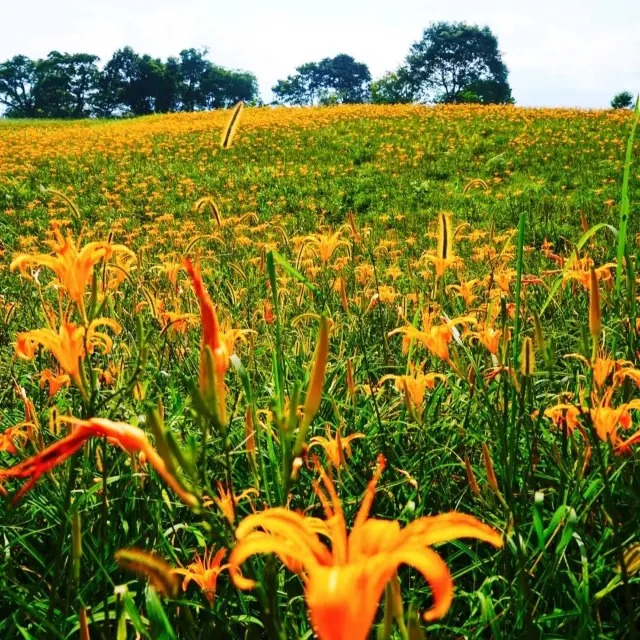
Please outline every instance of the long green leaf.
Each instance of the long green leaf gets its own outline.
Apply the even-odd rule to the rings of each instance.
[[[616,280],[616,294],[617,304],[619,304],[621,291],[622,265],[625,254],[626,245],[627,229],[630,207],[628,191],[633,146],[637,124],[640,117],[640,95],[636,101],[631,132],[627,144],[621,199],[620,218],[617,251]]]
[[[308,288],[314,293],[318,292],[317,288],[301,273],[292,266],[282,255],[277,252],[272,250],[270,253],[273,255],[273,259],[290,275],[306,286]]]
[[[524,236],[526,217],[523,212],[520,217],[518,237],[517,256],[516,290],[515,297],[516,304],[515,315],[515,321],[513,341],[513,358],[514,368],[517,368],[520,327],[521,322],[520,315],[521,290],[522,278]]]

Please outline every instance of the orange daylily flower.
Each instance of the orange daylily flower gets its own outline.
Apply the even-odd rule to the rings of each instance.
[[[631,365],[631,363],[624,361],[616,361],[620,364],[623,364],[623,368],[621,368],[616,372],[614,377],[614,381],[619,383],[625,379],[629,379],[635,382],[640,389],[640,371]],[[594,372],[594,378],[595,376],[595,370]]]
[[[511,280],[516,275],[516,271],[513,269],[506,268],[493,273],[493,280],[504,293],[509,293]]]
[[[446,286],[446,292],[454,291],[459,296],[463,298],[466,307],[469,308],[477,297],[472,291],[479,285],[481,281],[477,279],[466,280],[461,281],[459,285],[454,284]]]
[[[181,262],[166,261],[159,265],[155,265],[152,269],[155,269],[162,273],[165,273],[169,281],[176,291],[178,288],[178,284],[177,280],[180,272],[184,266]]]
[[[351,245],[349,241],[340,237],[341,229],[333,233],[318,234],[313,234],[307,237],[301,251],[301,255],[309,250],[320,258],[323,266],[327,264],[331,257],[337,249],[344,246],[350,250]]]
[[[478,331],[473,331],[467,332],[466,336],[470,339],[471,342],[480,342],[492,355],[497,356],[503,334],[502,330],[497,330],[492,327],[486,327]]]
[[[49,385],[49,397],[51,398],[64,386],[68,386],[70,382],[70,376],[67,374],[56,374],[48,368],[41,373],[39,383],[42,390],[48,381]]]
[[[632,417],[629,410],[640,409],[640,399],[632,400],[615,408],[611,407],[611,398],[615,389],[612,388],[607,391],[602,398],[590,411],[591,419],[595,429],[600,439],[604,441],[608,441],[615,447],[624,445],[618,434],[618,426],[625,430],[629,430],[632,426]]]
[[[92,242],[80,248],[81,237],[75,243],[70,233],[65,237],[58,228],[54,227],[55,240],[53,247],[55,255],[36,254],[38,255],[21,254],[15,257],[10,266],[11,271],[18,267],[23,275],[28,275],[25,267],[43,266],[55,272],[60,282],[66,290],[70,298],[84,311],[84,296],[87,284],[91,281],[94,265],[103,260],[108,260],[114,252],[125,252],[131,255],[136,256],[128,248],[122,245],[113,245],[108,242]]]
[[[441,325],[432,325],[432,315],[428,311],[423,311],[422,320],[422,330],[410,325],[396,329],[388,333],[389,336],[399,333],[404,334],[403,348],[403,352],[408,351],[408,347],[411,340],[414,339],[422,344],[432,353],[447,363],[452,364],[450,358],[448,346],[453,338],[453,328],[459,324],[475,324],[476,320],[469,316],[458,317],[450,320],[445,320]]]
[[[172,573],[185,575],[182,585],[182,589],[186,592],[188,586],[191,581],[195,582],[204,592],[209,604],[213,605],[216,590],[217,580],[220,573],[230,565],[221,565],[221,563],[227,551],[226,549],[220,549],[213,557],[213,547],[207,551],[206,548],[202,559],[196,550],[194,554],[194,561],[185,568],[172,569]]]
[[[229,355],[235,354],[235,347],[237,342],[241,340],[242,344],[247,342],[246,335],[257,332],[250,329],[240,329],[231,327],[228,321],[223,321],[220,326],[219,329],[220,342],[224,347]]]
[[[602,281],[607,282],[612,279],[611,268],[616,266],[615,262],[607,263],[597,268],[594,267],[594,262],[591,258],[586,257],[574,260],[570,268],[567,269],[564,275],[564,281],[577,280],[585,290],[589,290],[591,285],[591,268],[594,268],[596,282]]]
[[[41,475],[48,472],[66,460],[83,446],[86,441],[93,437],[106,437],[109,442],[116,444],[129,453],[143,452],[148,461],[165,482],[169,485],[186,505],[195,506],[199,504],[197,498],[185,490],[175,476],[170,473],[164,461],[152,446],[142,430],[128,424],[97,418],[83,420],[67,417],[58,418],[74,427],[70,434],[49,446],[30,458],[8,469],[0,469],[0,485],[10,478],[28,479],[13,499],[14,504],[33,487]]]
[[[421,367],[417,367],[411,362],[409,375],[397,375],[389,374],[382,377],[378,384],[381,385],[388,380],[394,380],[396,389],[405,393],[410,398],[418,412],[420,412],[425,395],[426,389],[433,390],[438,380],[445,382],[447,377],[441,373],[429,372],[425,374]],[[411,412],[411,406],[406,407]]]
[[[313,446],[321,446],[324,450],[331,464],[337,469],[347,464],[346,458],[352,456],[351,443],[354,439],[364,438],[366,434],[358,433],[354,433],[347,436],[342,436],[340,432],[340,426],[336,430],[335,437],[332,437],[330,426],[327,422],[326,427],[326,437],[320,436],[315,436],[310,439],[309,452]]]
[[[196,314],[189,313],[173,312],[164,311],[159,314],[159,318],[162,324],[164,330],[170,331],[174,334],[184,334],[188,328],[196,323],[198,318]]]
[[[245,499],[250,499],[251,495],[259,496],[259,491],[254,488],[247,489],[237,496],[231,494],[231,492],[226,490],[221,481],[216,481],[219,497],[210,498],[205,497],[203,501],[203,506],[208,507],[215,503],[225,517],[226,517],[230,524],[234,524],[235,520],[235,506],[241,501]]]
[[[623,377],[623,371],[631,371],[631,369],[620,369],[630,364],[624,360],[614,360],[601,349],[593,363],[592,363],[583,356],[579,354],[573,353],[565,355],[564,358],[574,358],[581,361],[588,367],[593,366],[593,372],[595,385],[599,389],[603,389],[609,378],[614,371],[618,371],[615,375],[616,382],[619,375]],[[634,377],[630,372],[629,377]]]
[[[58,361],[63,370],[71,377],[76,385],[82,390],[83,386],[80,374],[80,362],[85,356],[85,342],[90,350],[99,347],[103,353],[108,353],[112,346],[112,339],[106,334],[95,329],[101,326],[109,326],[116,334],[120,332],[120,325],[112,319],[100,318],[91,322],[87,330],[83,326],[78,326],[71,322],[62,323],[57,333],[49,328],[33,330],[19,333],[17,337],[16,354],[21,358],[32,361],[35,356],[35,349],[38,344],[49,350]]]
[[[333,483],[321,468],[320,474],[325,493],[316,481],[315,489],[324,507],[331,548],[322,543],[312,520],[283,508],[271,508],[245,518],[236,529],[237,543],[229,558],[230,572],[237,587],[248,590],[256,585],[253,581],[242,576],[239,567],[248,557],[261,553],[275,553],[285,565],[299,573],[305,583],[307,603],[312,624],[321,640],[363,640],[368,636],[385,585],[393,579],[399,566],[405,564],[415,567],[429,583],[434,595],[434,607],[425,614],[425,620],[435,620],[447,613],[453,598],[453,582],[446,564],[430,546],[442,542],[463,537],[475,537],[501,548],[503,540],[498,532],[471,516],[454,512],[437,516],[422,517],[402,529],[397,521],[369,518],[369,513],[375,494],[375,488],[385,464],[381,456],[375,476],[369,484],[351,532],[347,532],[344,514]]]
[[[552,420],[555,425],[562,428],[566,425],[569,435],[573,433],[576,427],[580,427],[579,417],[580,415],[580,411],[575,405],[563,403],[560,403],[544,411],[544,416]]]
[[[27,432],[23,429],[24,423],[23,423],[7,428],[4,432],[0,434],[0,451],[5,451],[14,456],[17,452],[15,444],[16,439],[22,445],[28,438]]]

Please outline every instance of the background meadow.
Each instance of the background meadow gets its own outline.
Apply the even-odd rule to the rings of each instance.
[[[195,557],[234,547],[234,528],[246,515],[280,505],[320,518],[323,512],[313,486],[320,464],[334,480],[350,527],[381,453],[386,462],[371,514],[406,525],[420,517],[455,511],[471,514],[505,535],[502,550],[466,538],[437,547],[452,573],[456,596],[447,615],[435,622],[416,622],[433,601],[428,585],[415,570],[400,568],[403,608],[399,614],[388,588],[370,633],[383,637],[492,637],[607,638],[636,637],[640,472],[634,437],[638,393],[636,299],[638,187],[637,141],[624,161],[634,116],[630,111],[591,111],[462,105],[436,107],[348,105],[316,108],[246,108],[230,149],[219,145],[230,112],[175,114],[116,121],[0,121],[0,432],[0,468],[6,470],[68,434],[65,416],[106,418],[139,427],[175,466],[174,473],[198,500],[197,508],[187,508],[144,458],[99,436],[45,476],[12,507],[20,482],[0,472],[0,482],[9,495],[0,503],[0,630],[2,637],[101,638],[313,637],[301,580],[271,555],[246,562],[262,586],[258,591],[238,591],[224,569],[212,593],[192,582],[167,594],[148,569],[117,561],[116,552],[134,547],[154,553],[174,568],[189,568]],[[201,311],[183,262],[198,264],[234,358],[224,376],[226,421],[208,415],[197,390],[201,364]],[[82,241],[127,246],[95,264],[80,303],[68,301],[69,287],[46,268],[9,269],[16,255],[51,254],[55,228]],[[62,324],[63,318],[80,324],[110,318],[94,348],[85,342],[82,357],[86,398],[51,349],[35,348],[31,360],[16,352],[19,333]],[[331,329],[321,403],[300,450],[294,440],[303,418],[324,317]],[[616,274],[621,202],[629,200],[625,266]],[[434,343],[433,327],[446,327],[447,358]],[[594,288],[599,293],[600,331],[594,330]],[[443,224],[449,235],[442,256]]]

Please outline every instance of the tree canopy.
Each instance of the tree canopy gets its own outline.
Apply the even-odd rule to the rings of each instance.
[[[279,81],[272,89],[276,103],[295,105],[362,103],[368,101],[371,75],[367,65],[356,61],[353,57],[346,54],[339,54],[332,58],[325,58],[318,62],[310,62],[297,67],[296,74]]]
[[[122,47],[100,68],[98,57],[87,53],[61,53],[53,50],[45,59],[34,60],[20,54],[0,64],[0,111],[7,117],[51,118],[114,117],[183,111],[196,111],[228,107],[241,100],[251,103],[260,101],[256,76],[249,72],[229,69],[215,64],[207,58],[207,49],[188,48],[165,60],[136,52],[130,47]],[[367,65],[344,53],[297,66],[296,73],[278,81],[272,89],[275,104],[298,105],[321,105],[371,102],[377,104],[424,102],[447,103],[473,102],[485,104],[513,102],[507,68],[501,57],[496,37],[487,26],[481,27],[460,22],[455,23],[437,22],[426,28],[421,39],[412,45],[403,65],[374,81]],[[623,91],[611,101],[614,109],[631,105],[632,96]]]
[[[628,109],[632,108],[634,103],[633,96],[629,91],[622,91],[614,96],[611,102],[611,107],[614,109]]]
[[[405,64],[404,72],[408,87],[416,99],[444,103],[472,102],[487,103],[513,103],[508,79],[508,71],[499,51],[497,38],[487,26],[481,27],[464,23],[454,23],[438,22],[424,30],[422,39],[412,45]]]
[[[70,54],[53,51],[45,59],[35,60],[19,55],[0,64],[0,103],[8,117],[84,118],[89,116],[110,117],[184,111],[194,111],[229,106],[240,100],[250,102],[258,99],[258,87],[256,77],[249,72],[232,70],[216,65],[206,58],[207,50],[185,49],[176,57],[170,57],[166,60],[136,53],[131,47],[125,47],[115,52],[101,70],[98,66],[99,57],[85,53]]]

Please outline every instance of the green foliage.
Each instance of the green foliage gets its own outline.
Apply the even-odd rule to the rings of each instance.
[[[301,65],[296,70],[296,74],[279,81],[272,89],[276,103],[296,105],[356,103],[366,102],[368,98],[371,75],[366,64],[357,62],[353,57],[345,54],[340,54],[332,58],[325,58],[319,62],[312,62]]]
[[[98,57],[93,55],[81,53],[75,54],[63,54],[53,50],[45,59],[36,62],[36,81],[35,85],[36,113],[37,117],[54,118],[79,118],[86,117],[90,114],[92,100],[99,74],[97,65]]]
[[[410,103],[415,100],[415,92],[408,72],[405,67],[400,67],[397,71],[387,73],[379,79],[371,83],[370,90],[371,102],[375,104],[395,104]]]
[[[629,109],[633,107],[633,95],[628,91],[622,91],[614,96],[611,102],[611,107],[614,109]]]
[[[497,39],[488,27],[471,26],[464,23],[454,23],[438,22],[425,29],[421,40],[413,44],[406,61],[407,71],[417,96],[423,100],[445,103],[476,102],[485,103],[513,103],[508,78],[508,70],[502,59]]]
[[[0,105],[4,105],[7,117],[24,118],[31,118],[36,116],[36,108],[34,91],[36,83],[36,64],[26,56],[18,55],[7,61],[0,63]]]
[[[633,551],[640,528],[640,452],[616,457],[607,442],[585,443],[581,434],[553,425],[543,414],[561,398],[580,405],[590,368],[567,353],[579,351],[589,296],[576,281],[562,281],[577,256],[589,256],[598,267],[615,259],[614,206],[628,191],[630,270],[637,263],[632,240],[638,231],[637,139],[624,160],[632,114],[469,106],[366,107],[330,110],[247,109],[234,146],[222,153],[212,132],[224,126],[224,114],[138,119],[132,122],[6,123],[0,129],[5,171],[0,177],[1,246],[0,433],[25,419],[19,387],[33,400],[39,421],[38,448],[61,438],[47,428],[50,413],[79,414],[82,401],[74,388],[64,388],[52,399],[39,383],[39,371],[56,362],[43,350],[32,364],[15,358],[15,334],[46,323],[40,296],[55,304],[58,292],[45,268],[26,281],[7,267],[16,252],[47,251],[51,218],[85,231],[84,243],[112,237],[137,251],[126,278],[99,303],[123,325],[110,354],[91,353],[100,414],[140,425],[162,450],[162,435],[189,482],[232,481],[235,494],[255,485],[261,496],[236,504],[236,524],[251,511],[288,502],[280,475],[282,434],[267,416],[305,387],[319,315],[330,314],[334,323],[324,397],[309,436],[322,436],[326,429],[365,433],[335,478],[349,525],[381,451],[389,462],[376,493],[372,515],[404,525],[418,517],[454,509],[472,514],[506,532],[506,546],[499,552],[468,540],[437,547],[454,574],[455,600],[445,619],[426,625],[417,617],[432,603],[429,588],[415,571],[399,571],[407,631],[380,611],[375,622],[393,638],[632,638],[640,575],[630,562],[626,579],[617,568],[619,546]],[[86,608],[91,637],[200,638],[311,638],[302,583],[273,557],[249,563],[262,590],[239,593],[225,571],[220,575],[213,604],[193,581],[175,600],[161,596],[140,577],[119,569],[112,556],[118,548],[151,549],[175,567],[191,563],[194,550],[233,545],[233,534],[214,504],[196,514],[180,504],[149,465],[108,444],[90,441],[69,464],[46,473],[15,509],[0,498],[0,635],[4,638],[78,638],[80,606]],[[471,383],[414,341],[408,359],[448,378],[425,392],[420,425],[405,408],[404,394],[380,378],[408,370],[402,341],[387,332],[418,317],[415,310],[433,300],[449,318],[486,310],[485,293],[497,272],[514,269],[506,291],[498,292],[496,327],[510,329],[518,344],[535,333],[531,319],[537,312],[546,347],[536,352],[537,369],[519,392],[484,347],[462,335],[450,345],[476,373]],[[163,325],[161,311],[198,312],[183,273],[172,283],[170,267],[187,255],[200,261],[221,321],[255,331],[240,345],[227,375],[229,423],[226,439],[215,429],[205,435],[194,416],[201,334],[197,322],[181,333]],[[420,266],[422,255],[435,249],[435,213],[450,210],[457,228],[453,252],[461,261],[436,283]],[[603,295],[604,349],[614,357],[637,361],[632,317],[613,313],[613,286],[604,282]],[[300,249],[314,233],[340,229],[354,210],[359,241],[345,228],[340,232],[351,248],[323,265]],[[312,485],[318,474],[304,464],[291,488],[291,508],[322,516]],[[482,279],[470,308],[448,288],[462,276]],[[73,578],[72,513],[80,514],[82,549],[79,581]],[[220,201],[222,227],[211,214],[194,211],[193,201],[209,193]],[[490,491],[481,455],[484,442],[490,447],[501,498]],[[30,442],[16,455],[0,450],[0,468],[5,469],[35,452]],[[256,453],[249,460],[245,424],[247,409],[256,427]],[[392,289],[397,297],[362,313],[374,293]],[[39,184],[59,190],[78,205],[73,214]],[[499,364],[517,369],[519,348],[501,350]],[[639,396],[635,383],[619,388],[613,406]],[[351,358],[356,394],[352,401],[346,387],[345,358]],[[95,286],[122,271],[114,260],[110,270],[96,269]],[[334,282],[344,277],[349,309],[343,309]],[[466,480],[466,456],[480,486],[476,495]],[[101,378],[110,363],[119,372],[111,385]],[[266,300],[275,311],[271,325],[262,318]],[[130,388],[140,381],[147,395],[131,397]],[[637,432],[638,411],[623,436]],[[153,410],[162,414],[164,432],[154,424]],[[375,274],[357,282],[363,265]],[[581,231],[581,212],[591,227]],[[552,255],[540,250],[549,240]]]
[[[256,77],[248,72],[231,70],[215,65],[206,58],[207,50],[187,49],[181,51],[179,57],[169,57],[166,61],[137,53],[129,46],[115,52],[100,71],[97,65],[98,57],[86,53],[62,54],[54,50],[43,60],[32,61],[24,56],[17,56],[0,64],[0,105],[5,105],[5,116],[15,118],[83,118],[92,115],[105,118],[118,116],[201,110],[227,107],[241,100],[249,103],[257,99],[258,89]]]

